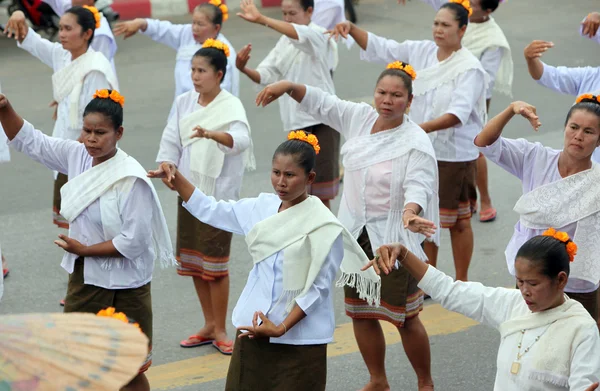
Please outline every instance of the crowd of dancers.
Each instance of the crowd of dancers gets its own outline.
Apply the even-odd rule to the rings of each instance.
[[[210,344],[231,358],[226,390],[325,390],[327,370],[327,344],[333,341],[334,325],[333,281],[344,288],[346,314],[352,319],[355,337],[371,379],[361,390],[415,389],[414,385],[389,384],[385,368],[385,343],[381,319],[397,327],[421,391],[434,389],[428,335],[419,317],[426,294],[448,308],[499,330],[501,337],[494,390],[594,390],[600,377],[598,320],[600,265],[594,257],[600,252],[600,167],[594,161],[600,145],[600,68],[553,67],[540,59],[553,43],[535,40],[524,50],[529,72],[541,85],[577,98],[567,111],[562,151],[527,141],[502,137],[503,128],[516,116],[523,116],[536,131],[540,125],[535,106],[517,100],[488,122],[487,113],[493,91],[511,95],[513,63],[509,42],[491,14],[501,5],[499,0],[422,0],[435,8],[431,39],[399,42],[370,33],[347,21],[332,0],[283,0],[283,21],[263,15],[251,0],[241,0],[240,18],[281,33],[279,41],[255,69],[248,67],[252,46],[247,44],[237,53],[221,31],[230,14],[221,0],[212,0],[195,8],[191,24],[177,25],[161,20],[139,19],[117,24],[112,32],[92,0],[46,0],[60,16],[60,44],[47,41],[29,28],[21,11],[12,15],[4,32],[16,39],[19,46],[51,67],[56,122],[51,138],[38,130],[11,107],[9,96],[0,95],[0,121],[9,146],[55,171],[53,223],[69,230],[54,243],[65,250],[62,266],[69,274],[64,312],[96,312],[111,306],[136,321],[150,342],[146,361],[124,390],[150,390],[145,373],[152,363],[152,319],[151,282],[155,261],[177,267],[178,274],[192,277],[205,321],[204,326],[179,344],[186,348]],[[114,60],[117,49],[115,35],[129,37],[139,32],[176,50],[175,96],[159,146],[156,169],[148,171],[116,144],[124,136],[123,105]],[[487,159],[521,179],[524,193],[514,208],[521,215],[505,253],[509,272],[516,277],[517,289],[491,288],[467,280],[474,243],[471,218],[477,212],[482,223],[497,218],[487,187]],[[244,172],[255,168],[251,127],[239,96],[240,74],[263,86],[254,103],[263,107],[278,100],[285,139],[273,154],[270,176],[274,191],[240,200]],[[375,82],[373,105],[338,99],[332,76],[338,66],[337,44],[359,45],[361,60],[381,64],[382,72]],[[254,265],[233,312],[236,337],[227,335],[230,247],[233,233],[245,236]],[[159,199],[150,178],[158,178],[178,195],[177,240],[173,248]],[[435,268],[442,229],[449,229],[456,274],[454,280]],[[599,40],[600,13],[590,13],[581,24],[581,35]],[[344,184],[338,217],[329,210],[340,189],[340,154],[344,169]],[[0,161],[10,160],[1,142]]]

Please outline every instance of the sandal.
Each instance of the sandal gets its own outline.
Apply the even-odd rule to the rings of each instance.
[[[484,223],[487,222],[491,222],[495,220],[497,215],[497,210],[494,208],[490,208],[483,211],[481,212],[479,221]]]
[[[8,276],[10,272],[9,269],[3,269],[3,278],[9,277]]]
[[[191,348],[195,347],[209,344],[214,342],[214,338],[207,338],[200,335],[193,335],[184,340],[180,341],[180,346],[184,348]]]
[[[232,355],[233,351],[233,341],[229,340],[231,341],[213,341],[212,344],[219,352],[225,355]]]
[[[64,307],[66,302],[65,299],[61,299],[63,300],[60,300],[59,305],[60,303],[60,306]]]

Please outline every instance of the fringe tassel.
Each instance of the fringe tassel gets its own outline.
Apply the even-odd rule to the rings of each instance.
[[[529,379],[551,384],[561,387],[568,388],[568,377],[564,375],[558,374],[548,371],[532,370],[529,375]]]
[[[191,171],[191,177],[192,183],[201,190],[204,194],[209,196],[213,196],[215,192],[216,183],[216,179],[205,175],[203,175],[197,172]]]
[[[379,307],[380,303],[381,280],[375,281],[369,280],[357,273],[347,273],[343,272],[340,278],[336,283],[336,287],[341,287],[348,286],[357,290],[359,294],[359,298],[367,301],[370,306]]]

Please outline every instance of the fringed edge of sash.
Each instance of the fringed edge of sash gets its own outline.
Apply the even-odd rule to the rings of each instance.
[[[531,370],[529,377],[530,379],[542,382],[547,383],[561,387],[568,387],[568,377],[564,375],[560,375],[549,371],[535,370]]]
[[[158,260],[160,261],[161,268],[165,269],[166,268],[176,266],[178,264],[176,259],[172,252],[167,250],[163,250],[158,256]]]
[[[343,272],[336,284],[337,287],[342,287],[347,286],[351,288],[355,288],[359,294],[359,298],[367,301],[368,305],[376,307],[380,307],[381,291],[381,278],[374,282],[357,273],[349,273]]]

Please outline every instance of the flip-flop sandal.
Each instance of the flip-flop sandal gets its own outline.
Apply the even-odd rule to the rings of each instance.
[[[481,212],[479,221],[484,223],[487,222],[491,222],[495,220],[497,216],[497,210],[494,208],[490,208],[486,210]]]
[[[9,277],[8,276],[10,273],[9,269],[3,269],[3,278]]]
[[[200,335],[193,335],[187,338],[189,339],[187,339],[180,342],[180,346],[184,348],[191,348],[205,345],[210,344],[214,342],[214,339],[210,338],[207,338]]]
[[[65,299],[61,299],[63,300],[60,300],[59,305],[60,303],[60,306],[64,307],[66,302],[65,303]]]
[[[212,344],[219,352],[225,355],[232,355],[233,351],[233,341],[213,341]]]

